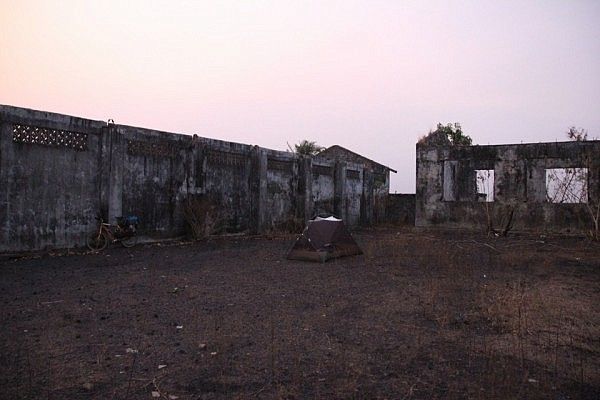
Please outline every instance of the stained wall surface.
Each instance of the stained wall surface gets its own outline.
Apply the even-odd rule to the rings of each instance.
[[[434,144],[417,144],[416,226],[424,227],[433,226],[454,228],[487,229],[489,222],[495,228],[503,228],[510,219],[512,229],[525,230],[587,233],[593,226],[593,213],[597,210],[600,191],[600,141],[586,141],[507,145],[477,146],[454,146]],[[547,171],[556,168],[562,169],[587,168],[587,199],[579,203],[556,203],[549,200],[547,195],[548,185]],[[486,202],[477,187],[476,170],[493,171],[493,201]]]
[[[319,158],[331,161],[343,161],[350,165],[356,165],[361,167],[350,171],[347,175],[350,180],[350,186],[355,194],[361,198],[360,201],[355,199],[345,206],[355,210],[362,207],[362,212],[360,215],[361,223],[366,224],[387,222],[386,207],[387,206],[390,183],[390,172],[396,173],[396,171],[386,166],[376,162],[341,146],[334,145],[319,153]],[[358,191],[358,186],[360,185],[367,190]]]
[[[388,194],[388,201],[386,207],[386,219],[388,223],[392,224],[414,226],[415,224],[415,194]]]
[[[99,171],[103,124],[95,121],[21,109],[11,109],[9,113],[2,107],[0,115],[0,250],[43,248],[50,246],[69,247],[72,242],[82,243],[90,225],[94,223],[94,214],[100,205],[100,195],[97,189],[101,178]]]
[[[350,226],[371,223],[373,193],[377,190],[363,165],[348,162],[306,157],[244,144],[107,123],[40,111],[0,105],[0,252],[76,247],[85,245],[86,237],[97,227],[96,216],[100,215],[113,224],[118,216],[134,214],[141,218],[140,233],[155,238],[178,237],[186,233],[183,204],[191,198],[206,198],[218,207],[219,227],[222,232],[246,232],[255,233],[284,228],[292,221],[303,222],[319,213],[329,213],[342,217]]]

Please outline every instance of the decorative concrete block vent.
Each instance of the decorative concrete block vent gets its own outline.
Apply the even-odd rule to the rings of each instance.
[[[12,139],[14,143],[42,145],[52,147],[60,147],[83,151],[87,150],[88,146],[87,142],[88,138],[87,134],[63,130],[28,125],[14,124],[12,132]]]
[[[245,144],[115,124],[47,112],[0,105],[0,152],[2,160],[0,167],[0,188],[7,216],[0,219],[0,252],[85,246],[87,237],[98,227],[95,218],[100,213],[109,224],[124,215],[138,215],[141,221],[140,232],[152,239],[175,238],[190,234],[188,205],[199,198],[208,199],[218,210],[207,217],[204,209],[198,206],[202,218],[209,220],[210,233],[260,233],[303,224],[323,210],[340,217],[350,226],[373,224],[387,202],[376,200],[388,196],[390,168],[334,145],[331,151],[338,155],[334,158],[306,157]],[[205,236],[206,229],[194,229],[193,236]]]

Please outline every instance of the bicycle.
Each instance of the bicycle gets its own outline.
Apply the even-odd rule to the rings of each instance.
[[[117,224],[113,224],[105,223],[101,217],[95,217],[99,222],[99,226],[98,231],[87,237],[87,247],[94,251],[99,251],[105,249],[109,242],[112,243],[120,242],[126,248],[132,247],[136,244],[138,239],[136,233],[137,227],[139,220],[137,216],[130,216],[126,217],[117,217]]]

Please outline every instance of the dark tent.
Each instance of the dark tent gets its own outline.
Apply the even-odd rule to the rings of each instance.
[[[362,254],[361,250],[341,220],[334,217],[323,218],[317,217],[309,221],[306,227],[289,252],[287,258],[294,260],[303,260],[324,262],[332,258]]]

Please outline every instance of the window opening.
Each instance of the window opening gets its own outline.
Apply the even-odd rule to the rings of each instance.
[[[494,202],[494,170],[476,170],[477,197],[477,200],[481,202]]]
[[[554,169],[546,169],[546,200],[551,203],[588,203],[588,168],[556,168]]]

